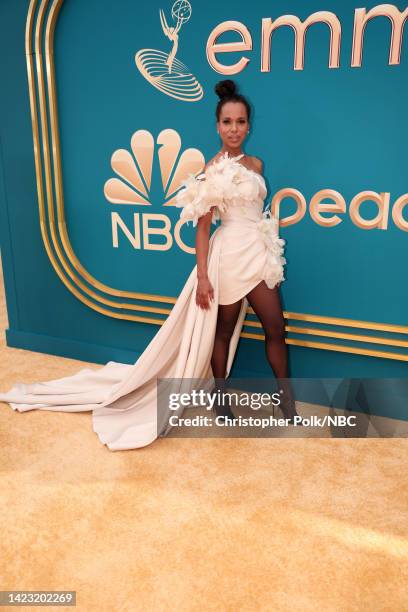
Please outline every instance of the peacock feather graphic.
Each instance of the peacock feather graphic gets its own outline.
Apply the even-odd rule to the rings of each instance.
[[[104,186],[104,194],[107,200],[114,204],[144,205],[148,206],[153,205],[150,198],[153,164],[155,155],[157,155],[159,164],[164,197],[164,206],[174,206],[175,197],[183,182],[190,174],[197,175],[204,169],[205,161],[203,154],[198,149],[188,148],[181,153],[181,139],[177,131],[170,129],[164,129],[159,134],[155,143],[153,135],[148,130],[138,130],[132,135],[130,143],[130,151],[126,149],[119,149],[114,152],[111,158],[111,166],[117,177],[108,179]]]

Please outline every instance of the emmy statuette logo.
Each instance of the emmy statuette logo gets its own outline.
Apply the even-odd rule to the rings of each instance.
[[[201,85],[190,71],[176,56],[179,40],[180,27],[190,19],[192,11],[190,3],[186,0],[176,0],[171,9],[171,16],[176,22],[175,26],[168,25],[162,8],[160,11],[160,21],[164,34],[173,43],[170,53],[154,49],[140,49],[135,56],[136,66],[144,78],[152,85],[165,94],[182,101],[195,102],[203,98],[203,90]]]
[[[111,166],[117,177],[108,179],[104,186],[104,194],[107,200],[113,204],[152,207],[151,195],[153,164],[157,155],[163,193],[163,206],[174,206],[176,195],[183,182],[190,174],[197,175],[204,169],[205,161],[203,154],[197,148],[189,148],[181,152],[181,138],[174,129],[165,129],[160,132],[155,143],[153,135],[148,130],[138,130],[131,136],[130,151],[126,149],[117,149],[111,157]],[[172,231],[172,220],[165,214],[146,212],[134,212],[134,230],[133,235],[118,213],[112,212],[113,247],[119,247],[118,232],[119,226],[135,249],[168,251],[172,246],[174,233],[174,240],[183,251],[194,254],[195,250],[184,243],[179,233],[184,223],[179,219]],[[150,241],[151,235],[161,235],[160,243]]]

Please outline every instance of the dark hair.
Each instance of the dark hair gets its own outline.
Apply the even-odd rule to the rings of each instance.
[[[217,105],[216,110],[216,117],[218,122],[220,118],[221,109],[226,102],[240,102],[244,104],[246,108],[247,114],[247,119],[249,123],[250,117],[250,107],[249,103],[245,97],[237,92],[237,86],[235,82],[229,79],[220,81],[216,84],[214,89],[216,93],[220,99]]]

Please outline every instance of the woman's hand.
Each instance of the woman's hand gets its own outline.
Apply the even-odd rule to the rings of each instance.
[[[210,300],[213,301],[214,299],[214,290],[208,278],[203,279],[199,279],[196,294],[196,304],[201,308],[207,310],[210,308]]]

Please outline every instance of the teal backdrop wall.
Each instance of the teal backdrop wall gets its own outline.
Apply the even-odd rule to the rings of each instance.
[[[141,48],[170,52],[172,45],[160,25],[159,9],[163,9],[168,24],[174,25],[171,3],[97,0],[66,0],[62,3],[38,2],[33,11],[33,71],[46,213],[43,222],[44,232],[51,236],[46,184],[45,149],[35,34],[38,27],[46,85],[46,27],[40,29],[39,18],[46,24],[52,11],[58,9],[53,50],[65,226],[72,250],[84,270],[104,287],[115,288],[116,296],[88,281],[67,258],[68,268],[81,278],[87,290],[81,290],[64,268],[62,273],[78,292],[108,315],[83,302],[61,279],[47,254],[41,229],[26,60],[26,24],[30,2],[5,0],[0,3],[1,106],[0,193],[1,250],[9,319],[7,345],[101,363],[111,360],[133,363],[157,331],[157,324],[122,317],[166,318],[158,309],[172,306],[159,296],[176,298],[196,260],[174,242],[168,250],[137,249],[119,227],[117,247],[113,245],[112,220],[115,212],[130,232],[134,232],[135,213],[166,215],[173,230],[181,211],[173,206],[165,206],[156,141],[163,130],[173,130],[181,138],[181,150],[197,148],[208,161],[220,148],[215,125],[215,83],[222,78],[233,78],[252,104],[254,116],[245,151],[262,159],[269,192],[266,205],[280,189],[293,188],[303,195],[309,206],[301,221],[281,228],[281,236],[287,240],[287,277],[281,291],[289,326],[317,329],[316,334],[288,332],[288,339],[333,346],[333,350],[289,344],[291,375],[298,377],[405,377],[407,359],[408,286],[405,280],[407,232],[394,222],[391,206],[408,191],[406,162],[408,86],[407,82],[408,46],[406,33],[402,38],[400,63],[388,65],[391,30],[390,20],[381,16],[367,23],[361,67],[350,67],[355,2],[327,0],[298,5],[288,2],[191,2],[192,15],[180,30],[176,58],[186,66],[203,90],[203,96],[192,103],[163,93],[142,76],[134,57]],[[139,129],[150,133],[155,143],[149,205],[110,203],[103,190],[108,179],[118,178],[110,164],[115,150],[131,150],[131,138]],[[294,32],[286,26],[273,33],[270,71],[261,72],[261,18],[295,14],[303,21],[315,11],[329,11],[338,16],[342,30],[339,68],[328,68],[329,27],[317,22],[307,30],[303,71],[293,69]],[[230,66],[244,56],[250,60],[244,70],[228,75],[216,72],[207,59],[206,48],[209,35],[218,24],[232,19],[246,25],[253,39],[252,50],[217,54],[218,61]],[[364,229],[352,222],[348,206],[355,195],[364,190],[391,194],[386,228]],[[309,204],[313,195],[324,188],[338,191],[348,205],[336,227],[323,227],[310,218]],[[262,341],[242,337],[232,374],[260,376],[269,373]],[[50,127],[53,120],[49,92],[45,90],[51,173],[57,175]],[[360,207],[361,216],[370,220],[379,212],[374,202],[366,200]],[[296,211],[295,201],[285,197],[279,209],[282,218]],[[180,233],[186,245],[193,246],[194,229],[185,226]],[[225,32],[218,42],[241,41],[237,32]],[[56,239],[63,253],[65,247],[56,220]],[[132,294],[150,294],[158,299],[147,301]],[[58,193],[54,181],[52,191],[55,212]],[[137,307],[149,304],[156,312],[139,311]],[[347,334],[377,338],[349,339]],[[393,4],[400,12],[406,8],[402,2]],[[159,217],[150,226],[163,227]],[[164,245],[163,235],[151,239]],[[407,226],[407,206],[401,212]],[[56,262],[59,256],[50,237]],[[291,313],[310,316],[296,319]],[[365,3],[367,11],[377,4]],[[98,297],[90,299],[89,289]]]

